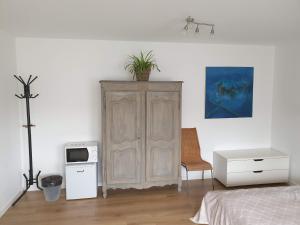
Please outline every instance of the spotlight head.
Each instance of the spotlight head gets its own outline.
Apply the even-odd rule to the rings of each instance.
[[[213,25],[210,32],[211,35],[214,35],[215,33],[214,29],[214,25]]]
[[[184,26],[184,30],[188,31],[189,27],[188,28],[188,23]]]
[[[186,22],[189,23],[193,23],[194,22],[194,18],[193,18],[190,16],[189,15],[186,19]]]

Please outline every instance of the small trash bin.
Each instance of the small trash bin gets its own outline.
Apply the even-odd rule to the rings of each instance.
[[[41,179],[43,190],[46,201],[53,202],[51,201],[55,201],[59,199],[60,195],[62,180],[62,176],[58,175],[51,175],[53,176],[48,176]]]

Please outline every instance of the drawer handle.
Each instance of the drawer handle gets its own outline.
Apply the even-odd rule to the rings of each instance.
[[[84,171],[84,169],[82,170],[75,171],[78,173],[83,173]]]
[[[264,170],[260,170],[256,171],[253,171],[253,173],[262,173],[263,171]]]
[[[265,159],[254,159],[254,161],[263,161]]]

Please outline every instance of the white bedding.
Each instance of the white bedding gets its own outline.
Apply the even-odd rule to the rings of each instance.
[[[250,189],[242,189],[230,191],[218,191],[208,192],[203,199],[201,207],[195,216],[191,220],[195,223],[199,224],[220,225],[300,225],[300,186],[289,186],[285,187],[258,188]]]

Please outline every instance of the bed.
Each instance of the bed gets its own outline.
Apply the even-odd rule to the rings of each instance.
[[[300,186],[287,186],[283,187],[256,188],[248,189],[243,189],[227,191],[216,191],[208,192],[203,199],[201,207],[194,217],[190,219],[197,224],[222,225],[296,225],[300,225]]]

